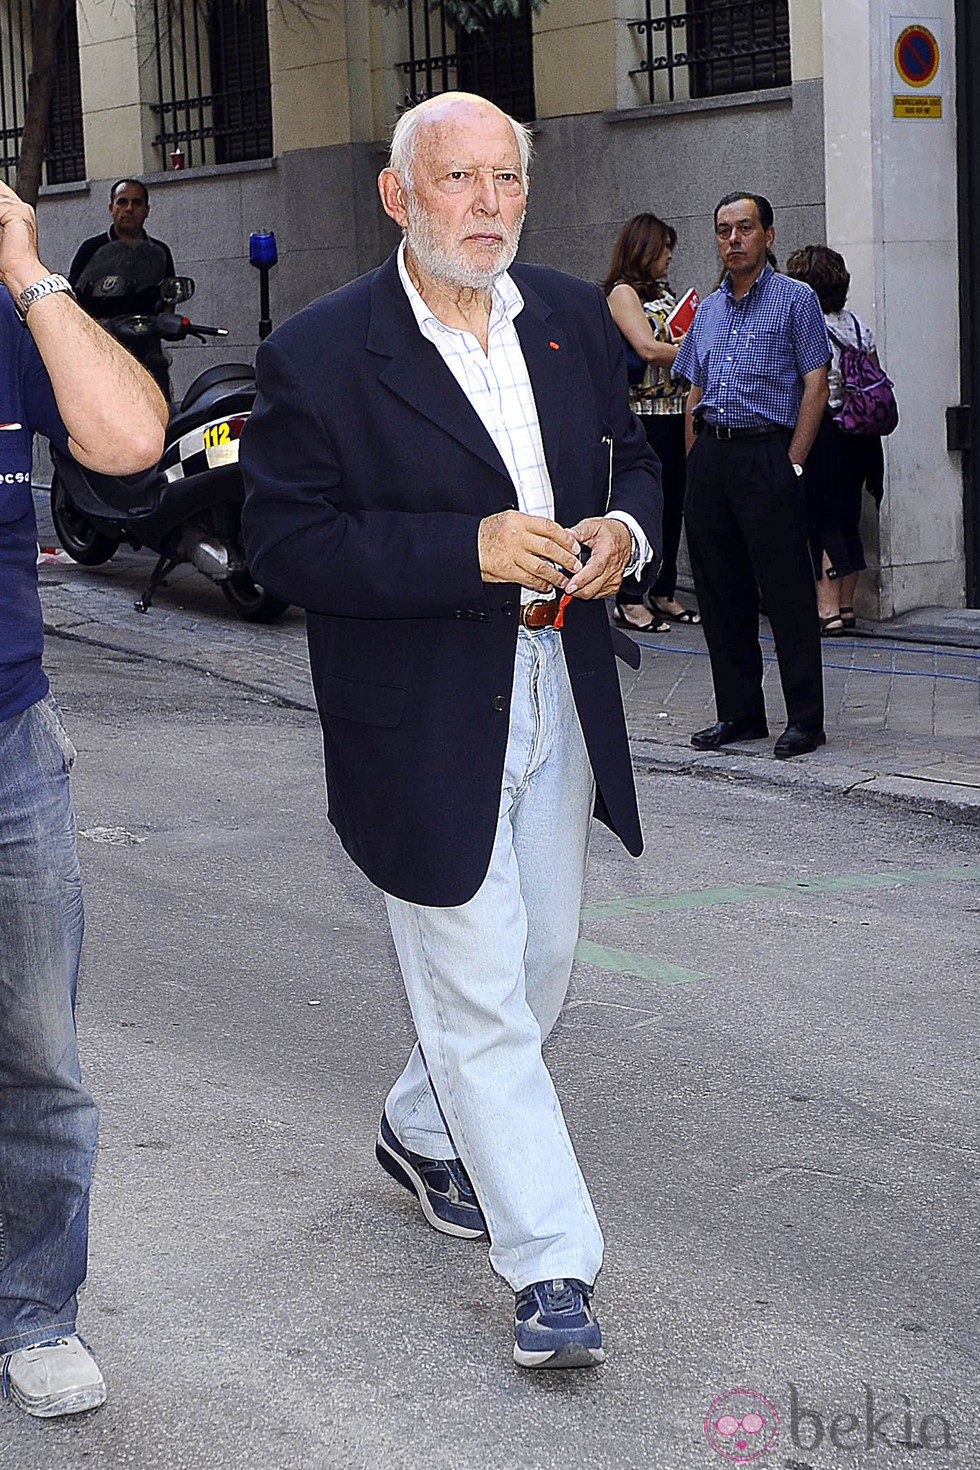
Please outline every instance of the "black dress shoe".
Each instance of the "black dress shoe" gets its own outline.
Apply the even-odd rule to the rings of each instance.
[[[691,745],[700,750],[713,750],[734,742],[767,738],[769,731],[764,719],[738,719],[734,720],[720,720],[714,725],[693,734],[690,740]]]
[[[821,728],[816,730],[790,723],[775,743],[773,754],[776,759],[784,759],[812,752],[818,747],[826,743],[826,734]]]

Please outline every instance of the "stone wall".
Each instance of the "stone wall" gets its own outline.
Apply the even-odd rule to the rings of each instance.
[[[695,103],[548,119],[539,125],[528,210],[521,255],[596,281],[605,276],[618,227],[633,214],[651,210],[675,226],[679,239],[670,273],[676,290],[696,285],[702,294],[713,287],[719,271],[712,226],[712,210],[720,197],[737,187],[769,196],[776,210],[777,251],[781,258],[801,244],[824,239],[824,198],[822,82],[808,81],[772,94],[761,93],[723,105]]]
[[[777,248],[782,256],[801,242],[823,238],[823,174],[821,82],[811,80],[779,93],[729,105],[550,118],[538,124],[531,194],[521,256],[597,281],[604,275],[618,226],[633,213],[652,209],[676,226],[680,238],[672,274],[676,288],[711,289],[718,271],[710,215],[717,199],[734,186],[765,191],[777,209]],[[175,392],[182,393],[197,371],[225,359],[251,358],[258,340],[258,276],[246,258],[250,230],[274,229],[281,259],[272,276],[272,315],[275,323],[379,262],[398,240],[397,232],[378,205],[375,178],[384,163],[384,148],[375,144],[352,144],[289,152],[271,163],[147,175],[152,200],[147,229],[170,244],[180,272],[194,277],[198,286],[189,313],[206,323],[228,327],[228,339],[173,348]],[[53,269],[67,270],[78,242],[108,224],[109,179],[45,192],[39,205],[43,259]]]
[[[223,360],[251,360],[258,342],[259,274],[248,262],[248,237],[252,230],[271,229],[276,233],[281,263],[270,273],[272,321],[278,323],[319,295],[334,289],[376,264],[388,247],[380,242],[375,180],[382,155],[371,145],[357,144],[289,152],[273,162],[146,175],[152,204],[146,228],[171,245],[178,271],[196,279],[196,295],[185,309],[192,319],[228,328],[229,338],[172,347],[174,393],[180,395],[198,372]],[[111,180],[105,179],[84,188],[45,190],[38,208],[42,260],[53,269],[67,270],[79,241],[109,225],[108,198]]]

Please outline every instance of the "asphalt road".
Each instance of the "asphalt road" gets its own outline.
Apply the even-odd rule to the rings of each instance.
[[[410,1045],[410,1024],[378,896],[344,858],[325,820],[315,718],[193,670],[52,638],[46,662],[81,753],[74,783],[89,920],[79,1014],[84,1067],[104,1110],[81,1324],[110,1381],[106,1408],[81,1420],[41,1423],[0,1408],[0,1466],[14,1470],[340,1470],[512,1470],[697,1470],[747,1458],[768,1468],[975,1466],[980,1460],[976,1009],[980,866],[976,827],[906,810],[856,805],[839,797],[680,774],[639,774],[648,850],[633,862],[601,828],[595,834],[581,958],[549,1057],[608,1241],[597,1297],[610,1360],[592,1373],[526,1375],[511,1364],[511,1294],[490,1272],[482,1245],[438,1237],[373,1161],[373,1140],[384,1092]],[[733,1405],[767,1420],[744,1451],[712,1425]]]

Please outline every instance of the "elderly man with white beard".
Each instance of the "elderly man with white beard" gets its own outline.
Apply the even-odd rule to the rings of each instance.
[[[461,1240],[489,1236],[491,1264],[516,1293],[514,1359],[524,1367],[591,1367],[605,1358],[591,1295],[602,1260],[603,1239],[541,1048],[563,1006],[576,942],[592,812],[636,855],[642,844],[613,647],[638,663],[635,647],[609,627],[603,600],[656,553],[660,523],[660,468],[628,407],[622,344],[598,288],[540,266],[513,266],[526,204],[530,150],[527,130],[480,97],[445,93],[401,116],[379,184],[383,206],[404,232],[398,250],[377,270],[307,307],[273,334],[257,355],[259,395],[242,442],[247,549],[256,580],[307,609],[312,672],[324,739],[329,816],[353,861],[382,890],[418,1040],[385,1102],[375,1152],[385,1172],[415,1196],[429,1225]]]

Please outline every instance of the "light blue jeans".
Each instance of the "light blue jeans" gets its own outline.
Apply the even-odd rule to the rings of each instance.
[[[97,1107],[81,1083],[74,1020],[74,1003],[83,930],[83,906],[68,775],[75,755],[54,701],[49,695],[16,717],[0,722],[0,1355],[74,1332],[77,1290],[86,1274],[89,1190],[97,1130]]]
[[[568,678],[560,635],[553,630],[519,632],[499,817],[487,876],[475,896],[463,905],[445,908],[415,905],[386,895],[389,919],[418,1038],[406,1068],[389,1095],[385,1109],[394,1132],[408,1149],[434,1159],[459,1154],[468,1170],[489,1226],[491,1266],[516,1290],[539,1280],[571,1276],[592,1284],[602,1262],[602,1236],[541,1049],[564,1003],[577,938],[595,784]]]

